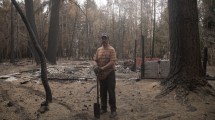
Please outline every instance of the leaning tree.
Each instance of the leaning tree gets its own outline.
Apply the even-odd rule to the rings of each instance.
[[[41,104],[42,108],[44,105],[45,107],[48,106],[49,103],[52,102],[52,94],[49,84],[48,85],[47,72],[46,61],[45,56],[40,46],[33,30],[29,22],[23,13],[21,9],[16,1],[17,0],[11,0],[15,7],[19,13],[23,21],[24,22],[29,33],[29,35],[38,54],[40,58],[41,68],[41,77],[42,83],[44,87],[46,94],[46,100]]]
[[[171,92],[171,91],[175,91],[176,93],[177,100],[181,101],[187,100],[187,96],[190,91],[196,91],[200,90],[201,92],[204,91],[204,93],[209,93],[214,95],[212,88],[208,83],[204,77],[203,72],[201,61],[200,40],[199,36],[198,19],[197,0],[168,0],[169,20],[170,47],[170,72],[167,79],[163,80],[160,84],[164,86],[162,92],[157,96],[159,97],[163,96]]]

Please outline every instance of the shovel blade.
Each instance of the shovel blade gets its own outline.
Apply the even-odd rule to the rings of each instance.
[[[100,104],[96,103],[94,103],[94,117],[96,118],[100,118]]]

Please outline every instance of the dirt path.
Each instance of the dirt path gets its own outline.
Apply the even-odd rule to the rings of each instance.
[[[2,95],[4,96],[3,102],[1,102],[1,116],[5,119],[21,119],[37,119],[41,120],[45,119],[56,120],[62,119],[79,120],[89,120],[93,119],[93,104],[95,101],[95,89],[93,89],[91,93],[86,93],[95,83],[91,81],[87,82],[64,82],[66,83],[58,82],[50,82],[50,85],[53,91],[54,102],[50,104],[48,113],[41,114],[37,113],[37,109],[39,108],[40,104],[44,99],[44,94],[42,85],[37,83],[31,82],[24,85],[20,85],[19,82],[11,84],[12,83],[3,83],[3,89],[4,93]],[[160,99],[154,99],[154,97],[159,91],[159,86],[157,81],[146,80],[146,81],[134,82],[117,81],[117,87],[116,91],[117,97],[117,108],[118,115],[117,120],[141,120],[170,119],[181,119],[185,120],[194,119],[205,120],[203,119],[213,120],[215,117],[215,107],[214,100],[215,99],[211,98],[205,101],[201,98],[194,95],[192,104],[197,108],[197,111],[192,112],[186,111],[186,107],[181,105],[174,100],[174,95],[169,95],[164,98]],[[101,120],[109,120],[108,113],[104,114],[106,115],[101,116]]]

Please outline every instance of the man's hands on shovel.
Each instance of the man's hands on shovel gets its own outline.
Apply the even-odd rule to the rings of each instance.
[[[102,70],[102,68],[96,65],[95,67],[94,65],[94,71],[97,76]]]

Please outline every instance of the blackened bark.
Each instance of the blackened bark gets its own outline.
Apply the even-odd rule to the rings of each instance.
[[[38,40],[36,40],[36,38],[32,28],[30,25],[30,24],[24,15],[22,11],[15,0],[11,0],[15,7],[19,13],[22,19],[25,24],[28,31],[31,39],[36,50],[37,51],[40,58],[41,66],[41,78],[46,94],[46,98],[45,105],[48,105],[49,102],[52,102],[52,95],[51,90],[49,86],[47,76],[47,72],[46,61],[45,56],[38,42]]]
[[[215,7],[215,1],[213,0],[202,0],[204,13],[203,18],[203,28],[208,29],[206,30],[212,31],[215,27],[215,13],[214,15],[215,11],[214,13]]]
[[[207,68],[208,56],[208,48],[206,46],[204,49],[204,55],[203,62],[203,66],[204,76],[206,77]]]
[[[145,56],[144,52],[145,54],[144,49],[144,41],[143,28],[143,0],[141,0],[141,43],[142,55],[141,68],[141,79],[143,79],[145,75],[145,58],[144,60]]]
[[[200,43],[198,23],[197,2],[197,0],[169,0],[168,2],[169,16],[169,22],[170,44],[170,72],[168,78],[161,83],[165,86],[161,94],[162,95],[168,94],[170,92],[175,89],[177,97],[181,100],[185,98],[189,93],[189,91],[193,91],[201,87],[208,85],[206,80],[204,79],[203,74],[203,70],[201,62],[200,47]]]
[[[155,38],[155,29],[156,25],[155,27],[156,19],[156,0],[154,0],[154,7],[153,5],[154,9],[153,11],[154,13],[153,26],[153,34],[152,45],[152,49],[151,58],[154,58],[155,57],[154,54]]]
[[[33,0],[25,0],[25,4],[26,16],[31,26],[36,38],[36,40],[39,40],[39,38],[35,22],[34,8],[33,4]],[[34,57],[37,64],[40,64],[40,61],[39,56],[35,49],[34,44],[33,46],[32,40],[28,43],[31,45],[29,45],[32,52],[33,56]]]
[[[50,27],[49,28],[48,43],[47,57],[47,61],[48,60],[50,64],[56,64],[57,46],[58,37],[59,27],[59,12],[60,4],[60,0],[52,0],[51,9]]]
[[[13,63],[14,65],[15,61],[15,48],[14,33],[14,9],[12,3],[11,6],[11,34],[10,49],[10,63]]]
[[[72,57],[70,56],[75,57],[73,53],[75,52],[73,52],[74,50],[73,46],[74,40],[74,39],[76,32],[76,26],[78,18],[79,12],[79,8],[77,8],[76,11],[75,19],[73,24],[72,33],[70,46],[69,51],[69,59]]]
[[[174,74],[179,72],[184,74],[185,72],[187,77],[195,78],[198,77],[202,77],[201,55],[200,54],[200,41],[199,36],[198,21],[197,4],[197,0],[188,0],[190,1],[184,0],[177,1],[173,0],[169,0],[168,4],[169,6],[169,18],[170,24],[169,22],[170,36],[170,47],[171,45],[170,52],[171,50],[170,57],[170,72],[169,77],[173,76]]]

